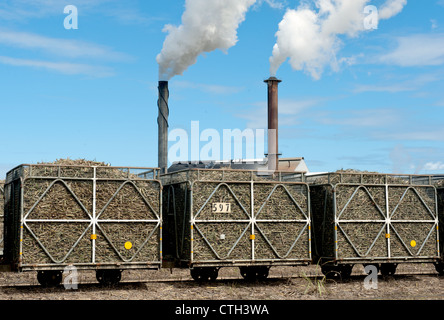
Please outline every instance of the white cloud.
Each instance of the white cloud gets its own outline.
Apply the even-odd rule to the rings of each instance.
[[[97,14],[112,18],[122,24],[129,25],[127,24],[147,25],[157,20],[164,20],[161,18],[148,16],[139,9],[136,0],[127,0],[125,1],[115,0],[32,0],[16,0],[12,1],[0,1],[0,21],[3,20],[26,22],[31,19],[41,19],[56,15],[64,15],[63,9],[67,5],[75,5],[79,11],[79,15]]]
[[[399,113],[395,110],[387,109],[370,109],[366,110],[347,110],[343,112],[335,112],[334,115],[330,114],[324,117],[318,119],[320,123],[328,125],[338,125],[342,127],[346,126],[349,127],[357,127],[361,128],[366,127],[385,127],[394,125],[400,121],[400,117]]]
[[[256,8],[262,5],[264,2],[268,4],[271,8],[276,9],[280,9],[280,10],[284,9],[287,5],[288,4],[287,1],[283,0],[260,0],[255,4],[255,8]]]
[[[412,128],[408,129],[404,129],[404,131],[396,130],[396,132],[385,132],[375,133],[372,135],[376,138],[384,140],[412,141],[427,141],[432,142],[430,141],[440,142],[444,141],[444,130],[439,128],[437,129],[425,129]]]
[[[405,67],[426,66],[436,66],[444,64],[444,34],[418,34],[409,36],[399,37],[396,40],[398,45],[393,51],[384,55],[380,56],[378,60],[383,63]]]
[[[114,71],[109,67],[96,65],[92,60],[101,62],[128,62],[133,60],[134,58],[126,54],[115,51],[111,48],[101,45],[83,41],[48,37],[32,33],[12,31],[0,29],[0,47],[4,46],[23,49],[31,58],[4,56],[0,56],[0,63],[15,66],[40,68],[59,72],[64,74],[73,75],[81,74],[96,77],[108,77],[114,75]],[[68,61],[50,61],[54,56],[61,57]],[[36,59],[35,51],[42,53],[46,57]],[[46,58],[48,54],[52,58]],[[79,58],[82,62],[78,62]]]
[[[428,84],[441,80],[441,77],[434,74],[423,74],[417,76],[413,79],[407,81],[403,80],[390,79],[390,82],[386,83],[378,84],[364,85],[358,84],[353,91],[356,93],[369,92],[386,92],[393,93],[413,91],[417,90],[423,87]]]
[[[210,84],[195,83],[186,81],[174,81],[171,85],[179,88],[188,89],[196,89],[205,92],[215,94],[230,94],[237,93],[244,90],[244,88],[231,86],[214,85]]]
[[[436,19],[431,19],[430,21],[431,25],[431,29],[434,30],[438,28],[438,23]]]
[[[4,14],[0,15],[0,20],[16,20],[21,21],[33,18],[37,18],[40,19],[54,14],[64,15],[63,10],[66,5],[75,5],[83,10],[88,10],[101,5],[113,2],[113,0],[76,0],[75,2],[68,0],[15,0],[13,1],[2,1],[0,4],[0,12]]]
[[[412,91],[415,89],[414,88],[408,85],[404,84],[395,84],[391,85],[357,85],[355,89],[354,90],[355,93],[372,92],[385,92],[394,93],[401,92]]]
[[[13,57],[0,56],[0,63],[12,66],[25,67],[29,67],[40,68],[60,72],[58,73],[73,75],[86,75],[94,77],[109,77],[114,75],[113,71],[110,68],[99,66],[84,64],[61,62],[54,62],[34,60],[22,59],[13,58]]]
[[[424,165],[423,170],[429,171],[444,170],[444,163],[443,163],[440,161],[436,162],[429,162]]]
[[[54,38],[47,37],[32,33],[11,31],[0,30],[0,44],[27,49],[36,49],[56,55],[72,58],[92,58],[110,61],[128,61],[132,59],[129,55],[114,51],[110,48],[100,45],[83,41]]]
[[[318,98],[311,98],[303,100],[283,99],[279,100],[279,126],[293,125],[297,124],[300,120],[299,114],[303,111],[318,105],[325,100]],[[247,127],[255,129],[256,128],[267,128],[267,102],[261,102],[253,105],[253,108],[251,108],[245,112],[236,114],[236,117],[247,120]]]

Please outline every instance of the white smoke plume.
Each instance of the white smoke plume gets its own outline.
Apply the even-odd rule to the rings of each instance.
[[[287,10],[276,34],[277,41],[273,48],[273,52],[270,61],[270,73],[274,76],[279,68],[287,59],[294,70],[303,70],[316,80],[320,78],[325,67],[329,66],[334,70],[339,69],[339,64],[350,59],[337,59],[337,55],[342,45],[339,35],[354,37],[367,29],[364,23],[366,16],[363,9],[370,4],[370,0],[313,0],[316,10],[305,1],[296,10],[292,9]],[[408,0],[387,0],[379,9],[378,19],[388,19],[399,13],[406,4]]]
[[[245,19],[246,12],[257,0],[185,0],[185,10],[182,16],[182,24],[179,26],[167,25],[164,29],[168,34],[164,42],[163,47],[156,59],[159,65],[159,76],[160,80],[168,80],[177,75],[182,75],[185,70],[190,66],[196,63],[198,58],[201,54],[219,49],[225,52],[237,43],[237,30],[239,26]]]

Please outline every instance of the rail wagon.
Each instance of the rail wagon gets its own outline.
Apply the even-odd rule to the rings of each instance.
[[[223,267],[239,267],[241,275],[247,279],[263,279],[267,277],[270,267],[287,265],[292,266],[309,264],[311,260],[311,228],[309,196],[309,186],[302,182],[301,175],[280,172],[273,175],[262,175],[253,170],[213,169],[186,169],[162,176],[163,191],[164,233],[163,242],[165,263],[180,268],[190,268],[191,276],[196,280],[213,280],[217,278],[219,269]]]
[[[4,246],[3,239],[3,231],[4,211],[4,181],[2,180],[0,180],[0,255],[3,255],[3,250]]]
[[[41,164],[37,165],[21,165],[8,172],[5,187],[5,249],[3,259],[3,269],[20,272],[37,271],[38,281],[43,285],[53,285],[61,282],[64,268],[74,267],[80,270],[91,269],[96,270],[97,280],[102,283],[116,283],[120,280],[122,271],[128,269],[159,269],[161,265],[161,252],[162,190],[157,168],[130,168],[84,165],[60,165]]]
[[[434,263],[438,271],[441,265],[441,252],[439,244],[439,227],[438,202],[436,184],[441,178],[432,176],[404,175],[396,175],[369,173],[336,172],[307,177],[310,187],[315,246],[314,255],[314,263],[320,263],[324,275],[348,277],[351,273],[354,264],[375,265],[383,275],[394,274],[399,263]]]
[[[444,252],[443,243],[444,235],[443,231],[444,219],[444,176],[440,175],[441,176],[434,176],[435,181],[437,181],[435,185],[437,189],[438,209],[439,229],[439,236],[441,240],[439,243],[439,251],[441,255],[441,260],[435,264],[436,270],[440,275],[444,275]]]

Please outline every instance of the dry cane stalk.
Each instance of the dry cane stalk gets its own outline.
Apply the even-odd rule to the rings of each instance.
[[[189,170],[170,174],[165,178],[166,190],[168,186],[175,190],[175,196],[185,189],[185,185],[191,186],[194,181],[192,198],[187,199],[189,207],[192,199],[194,219],[199,220],[193,231],[193,259],[199,261],[225,259],[246,260],[251,260],[251,225],[249,225],[251,214],[251,184],[244,182],[255,181],[263,181],[269,183],[254,183],[254,203],[257,226],[254,231],[255,235],[255,259],[280,259],[273,251],[273,247],[281,257],[296,259],[306,259],[308,255],[308,227],[296,246],[289,252],[291,247],[306,224],[291,222],[281,223],[273,220],[285,219],[290,220],[306,220],[308,216],[308,197],[306,188],[302,185],[287,185],[287,189],[280,187],[273,189],[277,184],[271,183],[279,179],[275,176],[258,176],[253,171],[233,170]],[[184,221],[188,223],[190,216],[189,208],[183,207],[183,197],[176,199],[176,225],[178,229],[179,243],[188,249],[181,252],[183,259],[190,258],[191,242],[191,235],[186,230],[190,229],[189,223],[182,229]],[[232,212],[213,212],[212,203],[230,203]],[[172,213],[173,207],[172,201],[169,206],[169,210],[165,207],[164,214]],[[204,222],[209,220],[220,220],[220,222]],[[268,222],[259,222],[262,220],[272,220]],[[187,232],[184,236],[182,230]],[[268,198],[273,191],[272,197]],[[165,205],[169,202],[164,200]]]
[[[411,220],[415,222],[393,222],[390,232],[390,242],[391,254],[392,258],[411,256],[416,254],[435,224],[422,222],[422,220],[434,220],[437,213],[433,187],[410,184],[410,180],[400,177],[388,176],[388,199],[386,199],[385,176],[381,174],[355,171],[351,170],[342,170],[330,175],[330,181],[334,186],[338,183],[350,183],[355,185],[338,185],[333,193],[333,188],[326,185],[328,181],[328,175],[316,179],[312,185],[321,185],[321,187],[311,187],[311,199],[315,228],[315,234],[319,252],[323,252],[323,256],[333,256],[335,250],[333,229],[335,216],[344,221],[339,225],[343,230],[338,229],[338,254],[342,258],[359,258],[358,253],[366,257],[370,247],[376,239],[373,249],[368,253],[368,257],[386,257],[388,253],[386,236],[387,232],[384,227],[386,215],[386,202],[388,202],[389,214],[392,220]],[[430,237],[421,252],[422,256],[436,256],[436,234]],[[368,222],[353,222],[353,220],[368,220]],[[401,241],[408,245],[410,252],[405,248]],[[416,246],[410,245],[412,239],[416,241]],[[336,200],[336,208],[333,207],[333,196]],[[354,245],[358,252],[351,246],[350,241]],[[384,228],[377,239],[378,233]],[[373,222],[369,220],[380,220]],[[346,239],[346,234],[350,240]]]
[[[80,222],[76,220],[91,221],[93,205],[93,197],[92,166],[106,166],[97,168],[97,177],[110,180],[98,180],[96,191],[96,214],[98,218],[96,248],[96,262],[121,262],[122,258],[118,256],[117,252],[125,259],[131,259],[144,243],[151,232],[156,226],[158,222],[123,223],[107,222],[106,220],[138,219],[143,220],[158,220],[160,187],[158,183],[141,179],[136,176],[101,162],[81,160],[60,159],[50,164],[58,166],[32,166],[25,171],[26,181],[24,185],[24,201],[23,205],[25,214],[29,213],[26,220],[45,219],[67,220],[70,222],[36,222],[28,221],[27,225],[31,231],[25,227],[23,241],[23,263],[27,264],[49,263],[53,262],[45,252],[42,245],[55,260],[62,261],[70,250],[74,248],[72,252],[64,262],[69,263],[90,263],[92,259],[92,250],[90,237],[93,232],[89,222]],[[133,261],[159,261],[159,237],[155,231],[150,241],[146,244]],[[43,194],[60,174],[63,181],[54,183],[44,197]],[[132,243],[131,249],[124,248],[127,241]],[[48,177],[48,179],[40,179],[31,177]],[[38,244],[36,238],[41,242],[42,246]],[[73,178],[80,178],[80,180],[70,180]],[[119,193],[113,197],[121,186]]]

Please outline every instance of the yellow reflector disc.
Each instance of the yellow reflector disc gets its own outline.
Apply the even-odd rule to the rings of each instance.
[[[410,243],[411,247],[415,247],[416,245],[416,241],[414,240],[413,239]]]
[[[130,250],[132,247],[132,243],[128,241],[127,243],[126,241],[125,245],[124,243],[125,249]]]

